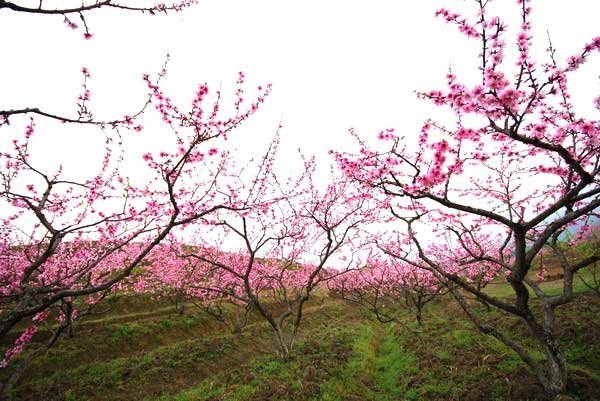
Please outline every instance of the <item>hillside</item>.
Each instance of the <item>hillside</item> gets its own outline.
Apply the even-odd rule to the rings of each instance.
[[[290,360],[282,361],[275,357],[272,334],[262,322],[253,322],[242,334],[232,335],[216,322],[190,308],[180,317],[170,305],[138,298],[123,298],[110,313],[81,325],[74,338],[67,339],[31,365],[13,396],[15,400],[112,400],[176,401],[309,400],[541,400],[542,390],[517,356],[492,338],[481,335],[448,298],[426,307],[423,327],[417,326],[410,315],[403,313],[399,324],[382,325],[355,307],[330,298],[313,299],[308,308],[300,339]],[[587,295],[559,312],[565,319],[559,333],[582,400],[600,399],[600,301],[597,297]],[[497,314],[493,316],[505,327],[510,324],[507,318]],[[526,329],[521,325],[512,325],[511,330],[516,333]]]

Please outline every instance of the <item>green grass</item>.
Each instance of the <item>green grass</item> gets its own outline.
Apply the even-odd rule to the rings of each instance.
[[[206,380],[196,387],[182,392],[178,394],[172,395],[165,395],[155,399],[158,401],[202,401],[207,400],[211,398],[218,397],[222,395],[223,388],[215,386],[214,381]]]
[[[483,291],[489,295],[500,298],[513,298],[515,295],[514,291],[510,285],[505,281],[491,282]],[[545,293],[550,296],[563,294],[563,280],[554,280],[550,281],[539,282],[538,284]],[[573,282],[573,291],[576,293],[586,292],[588,289],[582,281],[581,276],[585,279],[591,279],[591,273],[585,269],[575,274]],[[532,290],[528,288],[531,296],[536,297]]]
[[[361,395],[365,400],[372,399],[374,395],[371,389],[365,385],[365,380],[370,379],[375,368],[376,348],[375,342],[379,340],[375,337],[376,333],[381,328],[376,328],[372,325],[364,324],[358,327],[357,326],[350,356],[346,364],[339,366],[333,373],[332,377],[321,386],[321,396],[315,399],[321,399],[324,401],[336,401],[346,399],[353,395],[356,396]]]
[[[389,325],[386,330],[384,339],[379,350],[379,356],[376,361],[376,371],[374,377],[375,381],[382,392],[379,399],[387,401],[402,399],[415,399],[416,393],[410,391],[408,387],[410,380],[417,371],[416,362],[416,355],[400,346],[397,339],[393,334],[393,326]]]
[[[135,304],[137,313],[126,307],[101,323],[82,325],[75,338],[67,339],[32,364],[15,390],[14,400],[53,400],[234,401],[288,400],[299,401],[331,401],[520,400],[541,400],[540,388],[519,357],[494,338],[481,335],[451,301],[447,299],[426,306],[423,326],[418,326],[410,314],[400,315],[401,323],[383,325],[356,307],[331,299],[308,306],[299,339],[289,360],[280,360],[274,355],[275,343],[271,332],[261,321],[253,321],[242,335],[229,334],[225,327],[201,315],[177,315],[167,307],[160,313],[147,313],[158,309],[149,300]],[[559,310],[559,335],[575,378],[585,391],[578,401],[592,400],[584,394],[595,394],[593,388],[600,388],[600,299],[588,296]],[[526,338],[526,327],[498,311],[485,315],[514,336]],[[537,359],[543,359],[543,353],[526,339],[525,344]]]

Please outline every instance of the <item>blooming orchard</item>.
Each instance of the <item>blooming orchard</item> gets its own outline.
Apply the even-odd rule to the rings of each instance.
[[[563,64],[556,59],[551,43],[548,49],[548,60],[540,63],[532,58],[531,1],[516,1],[521,17],[517,30],[517,60],[511,61],[505,57],[508,26],[490,11],[489,2],[477,1],[479,12],[474,20],[443,8],[437,14],[480,45],[479,68],[481,79],[479,84],[464,84],[452,71],[447,75],[447,88],[420,93],[421,97],[454,112],[454,121],[427,120],[419,134],[419,149],[413,150],[391,131],[380,134],[380,140],[389,144],[384,152],[365,145],[359,155],[337,154],[338,163],[345,173],[375,191],[399,201],[392,204],[392,213],[406,224],[409,244],[388,252],[406,263],[431,272],[446,283],[454,296],[481,331],[494,336],[518,353],[534,372],[549,396],[565,393],[567,383],[567,364],[556,335],[555,309],[573,299],[573,274],[597,260],[597,255],[583,263],[564,266],[564,292],[558,296],[546,294],[528,274],[535,258],[551,238],[558,238],[567,227],[587,219],[600,205],[598,182],[600,169],[599,135],[600,121],[578,115],[572,102],[567,79],[600,48],[600,38],[593,39]],[[474,295],[483,302],[509,313],[526,322],[533,338],[546,357],[544,361],[536,360],[521,340],[501,331],[490,322],[475,313],[464,297],[465,292]],[[489,296],[469,280],[470,276],[483,274],[489,279],[501,271],[514,291],[514,299],[510,301]],[[529,287],[544,306],[541,316],[531,310]],[[426,241],[421,234],[425,230],[434,234],[436,241]]]
[[[113,122],[114,132],[104,132],[106,139],[105,154],[98,174],[85,180],[78,180],[65,176],[62,171],[42,171],[29,152],[30,141],[35,140],[35,124],[30,120],[21,139],[14,140],[12,149],[0,154],[3,167],[1,200],[5,208],[11,211],[0,227],[3,261],[1,269],[3,313],[0,322],[0,335],[4,336],[22,319],[39,317],[41,312],[67,298],[86,297],[109,290],[132,272],[156,246],[176,227],[181,227],[220,209],[236,210],[244,208],[232,187],[221,188],[219,176],[227,174],[228,154],[217,150],[217,140],[223,140],[255,111],[269,93],[269,87],[259,88],[255,101],[247,106],[241,97],[243,77],[240,73],[235,104],[235,116],[221,118],[219,91],[208,106],[208,86],[200,85],[190,109],[185,111],[175,105],[149,77],[144,76],[150,90],[149,102],[159,113],[172,137],[172,149],[142,155],[147,167],[147,181],[136,185],[120,171],[122,158],[119,128],[131,128],[133,132],[141,130],[130,117]],[[86,110],[85,102],[89,96],[86,89],[80,100],[80,110]],[[7,351],[5,363],[16,354],[12,348]],[[161,80],[167,72],[164,68],[157,77]],[[18,340],[19,345],[32,336],[28,335]],[[90,112],[84,111],[79,116],[86,116]]]
[[[285,359],[292,349],[302,320],[304,307],[314,289],[323,281],[333,278],[359,262],[357,255],[363,244],[360,239],[360,228],[372,222],[374,214],[369,206],[369,200],[360,194],[357,187],[342,177],[321,189],[315,187],[311,177],[314,171],[314,162],[307,159],[304,173],[283,183],[272,171],[274,153],[265,156],[258,168],[254,179],[242,180],[236,187],[242,211],[221,211],[208,218],[195,222],[199,227],[191,243],[177,247],[175,258],[184,259],[180,262],[195,273],[186,277],[186,295],[196,300],[201,308],[221,321],[229,321],[234,331],[239,331],[246,322],[248,311],[253,310],[268,323],[277,341],[277,353]],[[154,277],[171,276],[161,266],[152,273]],[[231,314],[230,308],[241,307],[242,314]],[[232,251],[224,251],[227,246],[233,246]]]
[[[367,260],[367,267],[339,275],[327,282],[327,286],[333,295],[361,306],[373,313],[380,322],[387,323],[401,321],[403,306],[413,313],[418,323],[422,325],[422,316],[425,305],[443,293],[442,283],[429,271],[416,269],[411,265],[394,259],[378,257],[373,257]]]
[[[324,282],[332,293],[372,311],[381,322],[398,321],[398,304],[405,304],[421,324],[424,305],[448,291],[481,332],[493,336],[519,355],[534,373],[549,398],[566,393],[569,376],[566,359],[556,332],[556,309],[577,297],[573,290],[574,275],[580,270],[595,267],[600,258],[595,241],[590,240],[600,204],[600,120],[580,114],[574,106],[568,80],[600,49],[600,37],[590,40],[578,53],[561,62],[549,42],[547,61],[539,62],[532,55],[531,0],[515,1],[521,19],[512,27],[493,13],[488,1],[477,0],[474,19],[444,8],[435,14],[481,48],[475,66],[479,80],[473,83],[449,71],[444,88],[419,92],[419,98],[451,113],[452,119],[431,118],[423,123],[414,146],[393,129],[382,130],[373,142],[356,137],[361,150],[354,154],[331,151],[339,168],[324,186],[314,182],[315,159],[304,158],[304,172],[285,179],[275,171],[279,131],[262,160],[236,167],[237,154],[225,151],[225,140],[259,108],[271,91],[271,85],[259,86],[249,94],[243,72],[238,75],[231,105],[224,105],[221,92],[204,83],[196,86],[191,103],[183,107],[164,90],[168,62],[159,73],[142,76],[149,95],[140,109],[113,119],[97,120],[91,108],[90,70],[82,68],[83,80],[75,117],[58,115],[34,107],[0,111],[0,128],[14,139],[0,154],[0,292],[0,338],[11,344],[2,352],[0,366],[6,366],[24,351],[42,325],[52,332],[49,346],[113,291],[175,298],[180,314],[188,301],[239,332],[252,314],[264,320],[275,336],[278,355],[288,358],[300,329],[306,302]],[[47,169],[30,149],[38,137],[36,122],[40,118],[99,129],[105,147],[98,170],[83,179],[63,168]],[[93,38],[86,15],[94,9],[104,8],[153,14],[180,10],[195,4],[195,0],[141,7],[111,0],[86,2],[75,8],[49,9],[42,0],[36,8],[0,0],[0,9],[60,16],[69,28],[81,29],[72,17],[78,15],[85,39]],[[160,150],[142,149],[143,174],[132,178],[125,173],[124,156],[129,138],[146,135],[141,119],[155,111],[163,127],[165,146]],[[545,261],[550,257],[557,259],[564,288],[559,295],[545,293],[539,282],[548,276]],[[485,312],[500,310],[527,325],[530,335],[503,332]],[[484,288],[491,283],[506,281],[515,293],[509,298],[494,297]],[[540,310],[531,307],[532,295],[542,304]],[[589,246],[574,256],[569,247]],[[405,230],[399,232],[389,224],[401,222]],[[515,57],[509,58],[508,43],[512,43]],[[600,112],[600,96],[593,103]],[[598,291],[598,281],[589,285]]]

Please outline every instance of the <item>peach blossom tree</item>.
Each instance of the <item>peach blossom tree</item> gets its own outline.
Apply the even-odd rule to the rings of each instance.
[[[547,293],[530,274],[535,257],[571,224],[581,224],[600,207],[600,123],[595,115],[582,116],[574,105],[568,79],[600,49],[600,36],[584,45],[579,53],[560,61],[550,43],[546,61],[535,60],[532,49],[531,0],[514,1],[521,18],[514,23],[516,42],[508,36],[510,26],[493,14],[488,1],[477,0],[477,15],[471,19],[448,9],[438,10],[437,15],[481,46],[477,66],[480,76],[478,84],[464,80],[452,72],[447,74],[447,87],[419,93],[421,98],[452,112],[455,118],[442,121],[433,117],[423,125],[415,147],[389,130],[380,132],[378,144],[363,140],[360,154],[335,154],[341,169],[382,199],[386,208],[407,227],[405,240],[387,243],[388,253],[417,269],[427,270],[446,283],[453,296],[480,331],[496,338],[519,355],[535,375],[549,398],[568,392],[569,369],[557,332],[557,309],[579,296],[573,290],[573,278],[578,271],[592,265],[599,257],[595,254],[578,262],[563,265],[563,287],[560,295]],[[528,329],[528,334],[504,331],[466,300],[466,294],[523,322]],[[492,296],[472,282],[473,272],[484,272],[508,283],[514,294],[509,299]],[[508,59],[505,50],[511,40],[517,59]],[[544,357],[540,359],[526,343],[533,341]],[[542,308],[532,308],[532,296]],[[594,103],[600,109],[600,99]]]

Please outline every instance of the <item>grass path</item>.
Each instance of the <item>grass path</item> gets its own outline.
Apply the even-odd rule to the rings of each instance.
[[[315,399],[325,401],[351,400],[392,401],[414,399],[415,394],[408,389],[411,377],[415,374],[415,361],[416,357],[398,344],[398,339],[394,333],[395,325],[389,325],[383,326],[374,322],[368,322],[361,326],[352,347],[352,353],[347,363],[336,372],[332,378],[322,386],[323,394]]]

